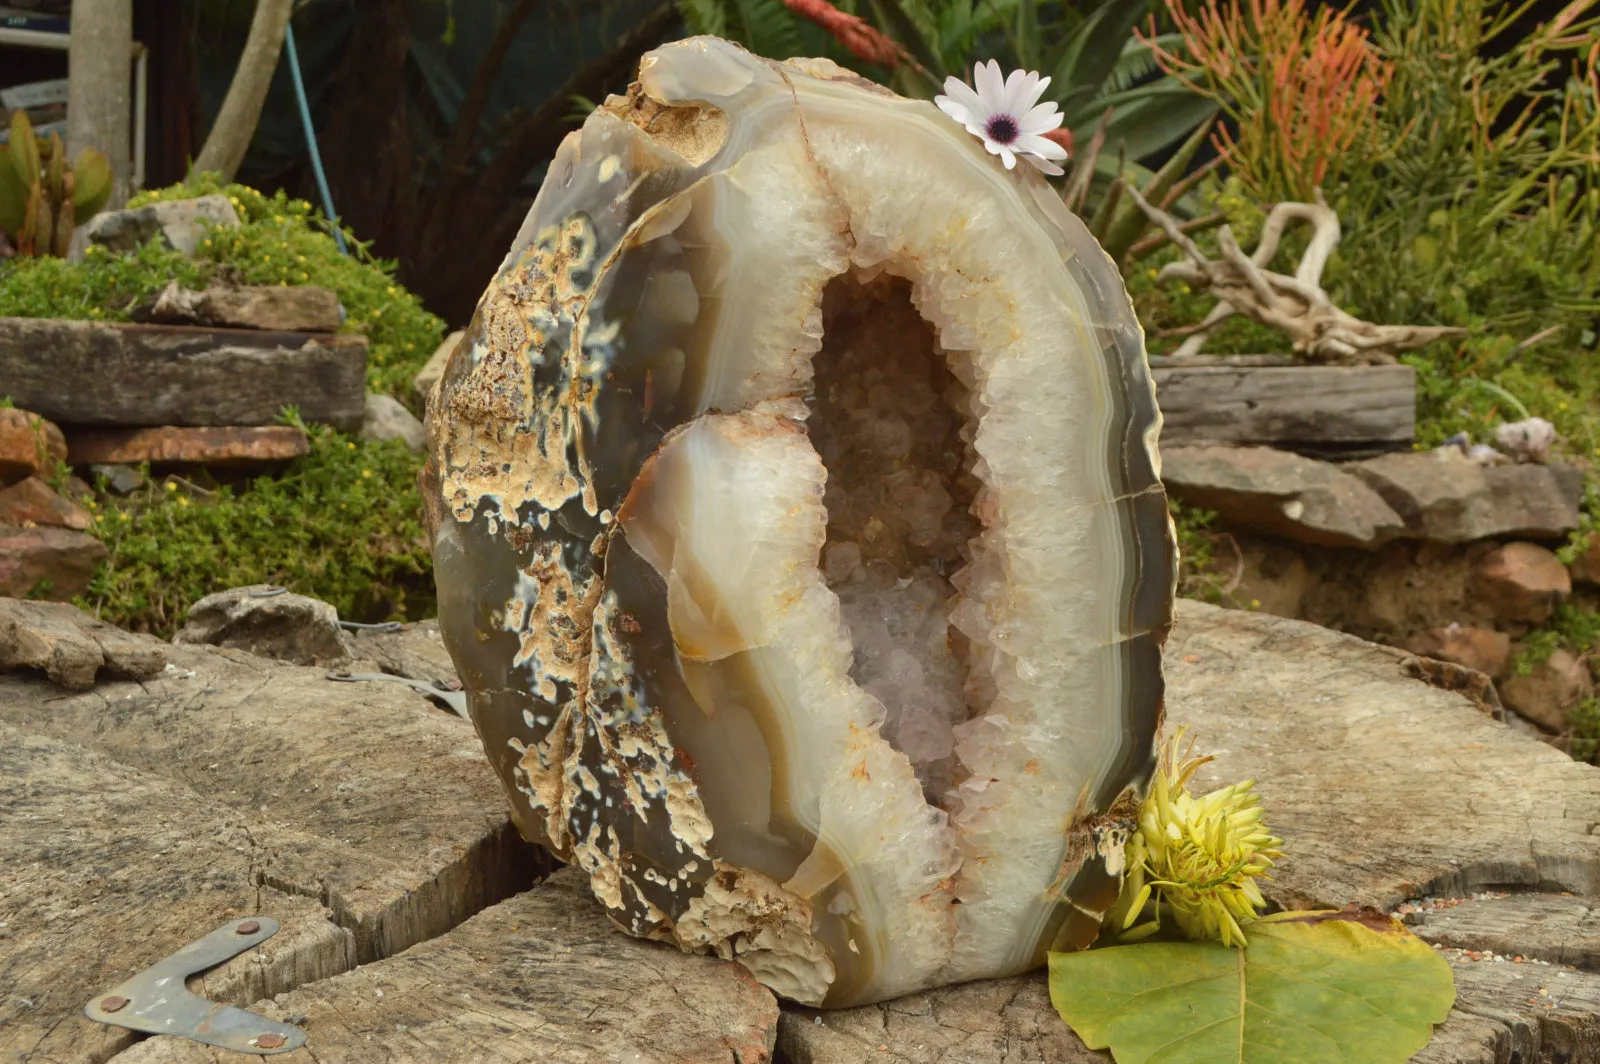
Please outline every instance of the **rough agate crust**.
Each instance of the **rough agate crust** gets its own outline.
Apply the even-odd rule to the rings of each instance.
[[[1047,948],[1086,944],[1119,889],[1124,837],[1151,769],[1162,696],[1160,648],[1171,622],[1175,551],[1154,447],[1159,421],[1136,320],[1115,267],[1029,167],[1009,172],[928,102],[904,100],[823,60],[764,61],[718,39],[694,38],[649,53],[626,97],[612,97],[562,144],[532,210],[430,403],[428,497],[444,636],[470,694],[473,718],[525,835],[581,869],[616,923],[629,933],[740,961],[772,989],[799,1002],[843,1007],[1034,967]]]

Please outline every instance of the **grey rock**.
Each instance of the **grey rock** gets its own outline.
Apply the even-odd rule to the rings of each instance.
[[[160,673],[167,663],[165,647],[154,638],[126,633],[67,604],[0,598],[0,670],[31,668],[42,670],[54,682],[73,691],[92,688],[101,670],[126,678],[141,679]]]
[[[102,477],[106,478],[106,488],[117,495],[129,495],[146,485],[147,479],[133,467],[119,464],[90,464],[89,470],[92,477],[97,479]]]
[[[1391,539],[1403,529],[1400,517],[1370,487],[1331,464],[1267,447],[1216,446],[1165,448],[1162,452],[1162,479],[1169,492],[1183,503],[1216,511],[1224,524],[1237,529],[1269,533],[1309,544],[1373,548]]]
[[[1471,461],[1451,447],[1437,451],[1397,453],[1348,465],[1347,469],[1377,491],[1405,522],[1405,536],[1450,544],[1490,538],[1518,537],[1548,540],[1560,539],[1578,526],[1583,475],[1576,467],[1563,464],[1523,464],[1484,466]]]
[[[1569,712],[1595,691],[1587,662],[1559,647],[1544,661],[1535,665],[1524,675],[1513,675],[1500,683],[1499,690],[1503,703],[1524,718],[1551,734],[1561,734],[1567,730]]]
[[[350,637],[341,629],[336,609],[327,602],[262,585],[230,589],[201,599],[191,607],[184,628],[174,636],[173,643],[230,647],[282,661],[305,665],[343,665],[352,659]]]
[[[458,330],[451,333],[446,337],[414,379],[413,385],[417,396],[425,405],[436,383],[443,374],[451,354],[464,335],[464,330]]]
[[[79,231],[74,240],[74,257],[81,256],[81,248],[92,242],[118,252],[133,251],[153,238],[160,238],[166,245],[191,256],[205,236],[206,226],[237,227],[241,224],[238,214],[226,196],[215,194],[195,198],[97,214]]]
[[[402,404],[391,396],[368,392],[367,396],[364,418],[359,438],[368,441],[401,440],[413,451],[422,452],[426,445],[426,430],[420,421]]]

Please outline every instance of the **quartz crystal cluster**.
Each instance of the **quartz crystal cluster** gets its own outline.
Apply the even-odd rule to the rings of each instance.
[[[765,61],[717,39],[693,38],[647,54],[628,94],[611,98],[562,144],[529,216],[430,400],[427,494],[444,634],[521,831],[582,871],[617,925],[630,933],[739,961],[774,990],[798,1002],[841,1007],[1030,968],[1049,950],[1087,943],[1118,895],[1126,838],[1151,771],[1162,696],[1160,649],[1171,620],[1175,550],[1154,448],[1159,421],[1137,325],[1116,269],[1031,167],[1011,170],[929,102],[906,100],[822,60]]]

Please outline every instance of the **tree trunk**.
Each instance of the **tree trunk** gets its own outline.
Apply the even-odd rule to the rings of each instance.
[[[79,0],[73,5],[68,56],[69,78],[67,148],[70,159],[86,148],[93,148],[107,155],[115,178],[110,208],[120,207],[129,194],[131,105],[132,0]]]
[[[194,170],[216,172],[231,181],[242,162],[256,128],[282,48],[294,0],[258,0],[249,35],[230,87],[210,132],[194,164]]]
[[[419,164],[412,151],[407,116],[406,75],[410,38],[409,0],[363,0],[355,6],[354,22],[336,75],[326,92],[328,114],[319,139],[327,175],[342,222],[362,239],[375,241],[374,253],[395,258],[407,251],[409,216]]]

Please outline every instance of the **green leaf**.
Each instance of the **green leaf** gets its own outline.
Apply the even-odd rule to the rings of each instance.
[[[1086,90],[1087,97],[1092,98],[1098,94],[1116,66],[1137,22],[1148,11],[1148,0],[1131,0],[1131,2],[1105,3],[1091,13],[1073,36],[1053,74],[1054,87],[1057,93],[1065,95]]]
[[[935,86],[941,85],[948,74],[936,51],[913,20],[897,0],[870,0],[875,22],[880,30],[904,46]]]
[[[1248,924],[1249,946],[1241,951],[1212,943],[1148,943],[1049,956],[1050,992],[1057,1011],[1092,1050],[1110,1047],[1117,1064],[1283,1064],[1402,1064],[1429,1042],[1433,1025],[1444,1021],[1454,1003],[1453,977],[1448,963],[1396,921],[1371,909],[1283,913]]]

